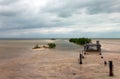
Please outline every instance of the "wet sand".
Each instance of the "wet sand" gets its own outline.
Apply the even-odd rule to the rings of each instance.
[[[72,44],[67,47],[62,48],[60,44],[62,44],[57,42],[58,46],[56,49],[32,49],[32,45],[33,46],[31,43],[29,46],[25,46],[18,44],[14,47],[14,44],[13,47],[12,47],[8,45],[7,48],[8,48],[10,48],[9,50],[5,50],[8,51],[13,50],[17,48],[18,49],[14,52],[21,52],[21,54],[15,57],[9,58],[8,56],[7,59],[1,59],[0,62],[0,79],[119,79],[120,77],[120,62],[119,45],[117,48],[117,44],[109,44],[102,42],[102,46],[103,52],[102,50],[103,59],[101,59],[101,56],[97,53],[87,53],[87,54],[83,60],[83,64],[81,65],[78,63],[79,53],[82,49],[77,49],[80,48],[76,45]],[[114,65],[114,75],[113,77],[109,77],[109,74],[108,63],[105,67],[104,62],[105,61],[110,61],[108,60],[112,60]],[[4,47],[3,44],[0,49],[1,52],[5,52],[2,47],[3,47],[6,48],[6,46]],[[65,43],[68,41],[62,41],[61,42]],[[116,50],[112,48],[115,47],[116,49]],[[69,47],[69,46],[73,46],[74,47]],[[67,49],[72,48],[69,50]],[[24,48],[26,49],[21,49]],[[60,48],[59,46],[60,45]]]

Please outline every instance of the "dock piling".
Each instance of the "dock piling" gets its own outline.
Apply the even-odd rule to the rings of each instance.
[[[82,64],[82,54],[80,52],[80,60],[79,64]]]
[[[114,76],[113,71],[113,62],[111,61],[109,61],[109,76]]]

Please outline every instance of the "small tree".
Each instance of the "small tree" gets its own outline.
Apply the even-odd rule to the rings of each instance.
[[[55,48],[56,46],[56,44],[54,43],[48,43],[49,48]]]

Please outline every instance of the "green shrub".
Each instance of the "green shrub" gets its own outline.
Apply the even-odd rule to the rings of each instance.
[[[84,44],[92,42],[91,41],[91,39],[87,38],[72,38],[68,40],[70,41],[68,42],[72,42],[80,45],[84,45]]]
[[[56,46],[56,44],[54,43],[48,43],[49,48],[55,48]]]

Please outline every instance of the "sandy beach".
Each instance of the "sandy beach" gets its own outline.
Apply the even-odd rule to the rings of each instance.
[[[31,40],[11,41],[7,41],[1,40],[0,43],[0,79],[120,79],[120,49],[119,51],[120,47],[120,40],[100,40],[100,42],[102,46],[102,53],[103,59],[101,59],[101,56],[96,52],[97,53],[88,52],[87,54],[83,60],[83,64],[81,66],[78,61],[80,51],[84,48],[81,46],[76,45],[72,43],[69,43],[68,40],[43,40],[45,41],[37,40]],[[49,42],[55,42],[57,46],[55,49],[32,49],[33,46],[38,43],[39,44],[46,44]],[[109,72],[108,63],[105,67],[104,62],[105,61],[109,61],[111,60],[113,61],[114,71],[114,76],[112,77],[109,76]],[[9,52],[9,56],[8,54]]]

